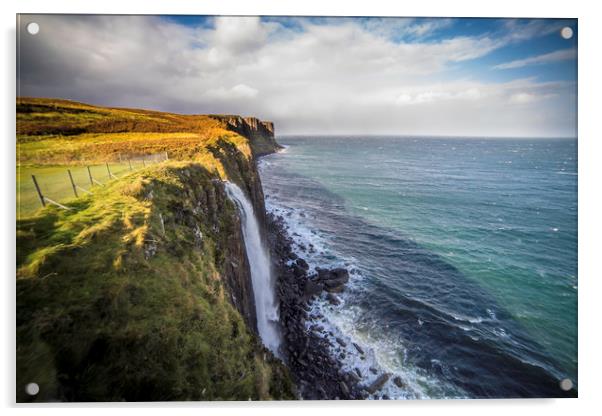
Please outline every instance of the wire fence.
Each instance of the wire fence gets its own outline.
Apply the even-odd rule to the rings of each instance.
[[[18,178],[17,200],[19,217],[35,212],[36,210],[49,204],[67,210],[71,209],[66,202],[70,198],[78,198],[84,195],[93,193],[95,188],[104,186],[111,180],[118,179],[127,174],[154,164],[165,162],[169,159],[167,152],[159,153],[134,157],[125,157],[120,155],[117,161],[109,163],[77,166],[51,166],[23,167],[19,169]]]

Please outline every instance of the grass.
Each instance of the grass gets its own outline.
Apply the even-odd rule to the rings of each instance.
[[[247,188],[258,181],[253,165],[253,145],[246,138],[226,129],[219,121],[207,116],[184,116],[141,110],[101,108],[68,101],[43,99],[17,99],[17,143],[19,154],[17,182],[19,212],[17,223],[17,401],[108,401],[293,399],[293,388],[286,367],[266,351],[230,301],[226,271],[237,252],[231,239],[241,233],[235,207],[225,195],[220,179],[229,179]],[[116,163],[116,154],[125,157],[167,151],[171,160],[130,172],[129,165]],[[69,212],[50,205],[39,210],[30,175],[35,174],[44,193],[73,207]],[[71,169],[76,183],[93,192],[75,198],[65,169]],[[40,393],[34,397],[26,396],[21,387],[33,380],[40,385]],[[90,187],[83,161],[105,186]],[[119,179],[108,180],[106,161]]]
[[[218,116],[196,115],[182,115],[145,110],[105,108],[64,100],[37,98],[17,98],[17,213],[19,217],[35,213],[41,204],[31,178],[33,173],[46,196],[61,203],[67,203],[74,195],[65,170],[71,169],[78,184],[88,184],[85,166],[90,165],[94,176],[99,175],[99,181],[104,182],[103,177],[107,176],[105,163],[109,163],[117,176],[130,167],[119,161],[167,152],[171,160],[194,160],[226,179],[227,173],[223,165],[225,143],[249,159],[252,155],[254,146],[263,150],[267,144],[256,141],[251,142],[246,138],[228,129]]]
[[[61,165],[57,166],[49,165],[27,165],[17,167],[17,218],[22,218],[36,213],[42,206],[31,176],[35,175],[43,195],[58,202],[69,205],[71,201],[75,196],[67,171],[70,170],[76,185],[95,193],[99,185],[95,183],[91,185],[87,167],[80,165]],[[112,179],[109,175],[105,164],[89,165],[92,178],[104,184]],[[109,169],[113,175],[120,177],[130,172],[130,163],[109,163]],[[142,162],[142,158],[132,160],[132,169],[137,170],[156,162]],[[78,190],[78,195],[86,195],[84,191]]]

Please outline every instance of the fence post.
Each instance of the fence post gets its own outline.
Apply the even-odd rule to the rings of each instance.
[[[95,185],[94,184],[94,181],[92,176],[91,171],[89,166],[85,166],[87,167],[87,169],[89,176],[91,186]]]
[[[112,179],[113,175],[111,173],[108,162],[106,162],[106,166],[109,177],[109,179]]]
[[[147,166],[145,164],[145,160],[143,155],[142,159],[143,167]]]
[[[42,193],[40,189],[36,179],[34,175],[31,175],[40,200],[43,207],[47,206],[46,205],[43,194]]]
[[[69,168],[68,171],[67,169],[68,174],[73,190],[74,193],[76,198],[78,197],[78,194],[76,185],[73,179],[72,174]]]
[[[162,231],[162,235],[165,236],[165,230],[164,221],[163,217],[161,213],[159,213],[160,222]]]
[[[164,160],[167,161],[169,160],[168,154],[165,150],[164,154],[165,158]]]
[[[131,159],[128,158],[129,167],[130,171],[134,170],[132,168]]]

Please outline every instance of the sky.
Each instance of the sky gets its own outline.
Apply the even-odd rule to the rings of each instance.
[[[504,137],[576,137],[577,99],[577,20],[571,19],[364,18],[168,16],[21,15],[18,30],[17,95],[64,98],[100,105],[143,108],[191,114],[239,114],[274,121],[277,134],[349,134]],[[25,30],[29,22],[39,23],[40,32],[33,36]],[[574,34],[569,40],[561,35],[561,30],[569,26]]]

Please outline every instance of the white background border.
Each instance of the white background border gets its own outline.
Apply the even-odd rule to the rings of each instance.
[[[118,415],[139,412],[163,415],[166,411],[199,415],[243,413],[251,415],[322,413],[352,415],[363,415],[367,413],[392,414],[485,415],[489,416],[519,413],[574,416],[602,411],[599,399],[602,394],[600,359],[601,349],[600,321],[601,269],[596,257],[602,255],[597,239],[600,232],[601,197],[602,186],[600,130],[601,108],[600,102],[602,70],[600,63],[602,35],[602,16],[596,12],[596,1],[552,0],[538,2],[522,0],[475,1],[467,0],[420,0],[400,1],[370,0],[348,0],[339,2],[323,0],[134,0],[71,1],[67,0],[24,0],[9,2],[5,0],[1,3],[2,37],[2,122],[1,183],[2,237],[1,263],[5,272],[2,277],[2,329],[0,347],[0,402],[12,414],[30,414],[35,411],[47,414],[72,414],[84,412],[99,414],[111,413]],[[579,18],[579,322],[579,399],[551,400],[493,400],[398,402],[309,402],[265,403],[185,403],[72,405],[20,406],[14,405],[15,289],[15,29],[16,13],[201,14],[283,15],[416,16],[501,17],[564,17]]]

